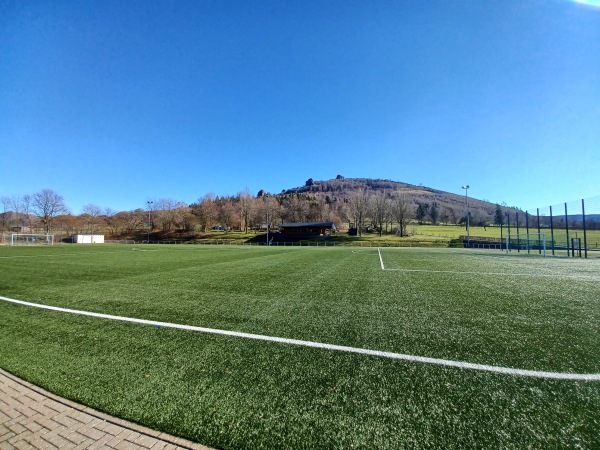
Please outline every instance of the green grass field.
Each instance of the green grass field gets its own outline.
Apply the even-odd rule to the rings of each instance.
[[[56,393],[97,409],[208,445],[225,448],[600,448],[600,352],[600,258],[590,260],[509,256],[496,251],[406,248],[292,247],[126,245],[60,246],[40,248],[0,247],[0,295],[9,298],[79,310],[222,330],[505,368],[563,374],[594,374],[595,380],[578,380],[516,375],[343,351],[103,319],[0,302],[0,367]]]

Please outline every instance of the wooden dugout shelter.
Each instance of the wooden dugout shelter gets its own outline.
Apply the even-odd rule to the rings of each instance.
[[[322,236],[329,235],[336,232],[336,227],[334,222],[311,222],[309,223],[285,223],[280,226],[280,232],[285,235],[303,235]]]

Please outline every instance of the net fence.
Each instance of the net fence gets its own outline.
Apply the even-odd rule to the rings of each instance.
[[[508,224],[517,233],[542,233],[546,234],[548,253],[553,255],[579,257],[600,256],[600,196],[590,198],[567,202],[508,215]]]

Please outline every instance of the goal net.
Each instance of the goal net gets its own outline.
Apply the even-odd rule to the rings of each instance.
[[[12,234],[10,240],[10,246],[27,245],[53,245],[54,241],[54,235],[48,234]]]
[[[523,234],[509,234],[506,238],[506,253],[513,252],[529,254],[539,254],[546,258],[546,238],[545,233],[527,233]]]

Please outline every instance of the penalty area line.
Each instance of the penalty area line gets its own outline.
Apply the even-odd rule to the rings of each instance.
[[[380,248],[377,249],[379,257],[381,269],[382,271],[397,272],[408,272],[431,273],[467,275],[478,275],[501,276],[510,276],[533,277],[540,277],[555,278],[559,277],[568,278],[580,278],[580,276],[570,274],[566,275],[556,274],[545,274],[527,273],[493,272],[462,271],[445,270],[423,269],[390,268],[385,268]]]
[[[520,376],[549,379],[588,381],[600,381],[600,373],[584,374],[538,371],[480,364],[404,354],[360,348],[278,337],[194,326],[141,319],[71,309],[33,303],[0,296],[0,300],[15,304],[60,312],[105,319],[191,331],[201,332],[211,334],[249,339],[335,351],[400,360],[418,363],[423,363],[463,369],[483,371],[514,376]]]
[[[381,270],[386,270],[384,264],[381,253],[380,248],[376,249],[378,250],[379,258],[380,260]]]

